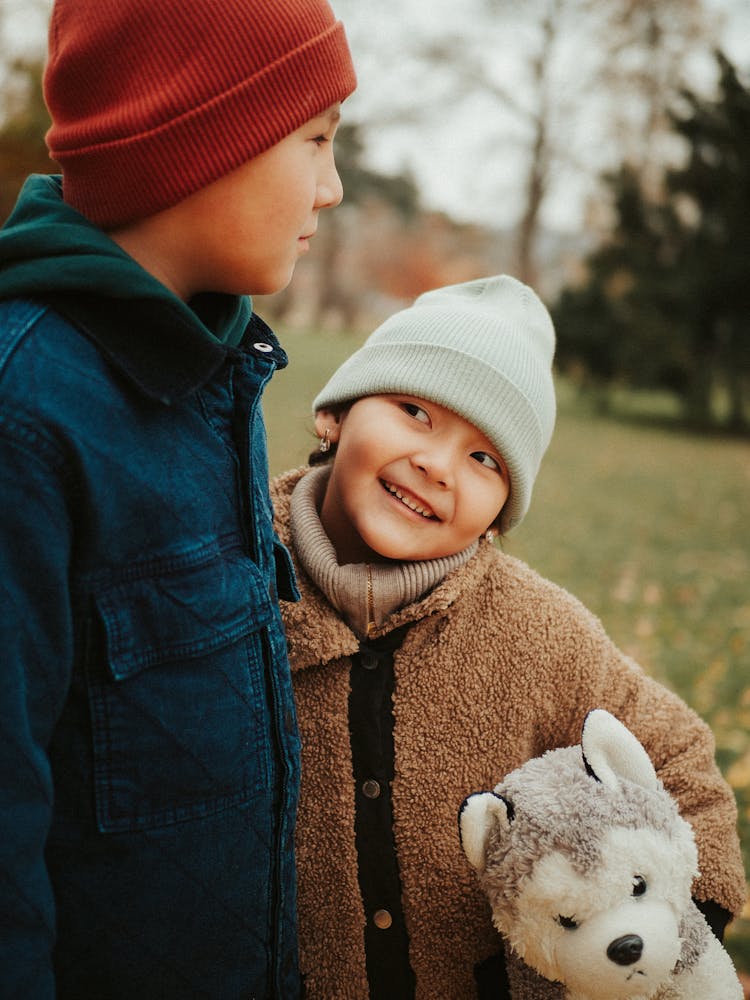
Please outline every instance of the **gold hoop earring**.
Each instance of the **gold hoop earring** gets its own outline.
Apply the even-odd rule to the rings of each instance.
[[[319,450],[322,453],[326,453],[330,450],[331,446],[330,435],[330,428],[325,428],[324,436],[320,439]]]

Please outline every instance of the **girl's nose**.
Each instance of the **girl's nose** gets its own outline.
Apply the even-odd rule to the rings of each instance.
[[[413,456],[412,463],[427,479],[439,486],[447,487],[452,480],[452,460],[448,450],[436,447],[428,452],[423,452]]]

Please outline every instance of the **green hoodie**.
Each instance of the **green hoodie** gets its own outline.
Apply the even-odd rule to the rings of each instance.
[[[239,343],[250,319],[252,304],[250,298],[215,294],[203,294],[186,304],[143,268],[103,232],[63,202],[60,176],[32,175],[27,180],[11,215],[0,232],[0,299],[20,297],[80,296],[119,300],[118,307],[127,311],[129,303],[138,304],[140,313],[145,303],[155,318],[199,330],[206,337],[233,347]]]

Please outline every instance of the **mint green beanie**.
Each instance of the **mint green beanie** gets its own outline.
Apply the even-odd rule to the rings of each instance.
[[[404,393],[436,402],[471,422],[494,444],[508,466],[511,490],[499,520],[504,535],[520,524],[529,507],[533,485],[554,428],[556,408],[552,369],[555,340],[553,324],[546,308],[532,289],[510,276],[500,275],[433,290],[420,296],[412,306],[391,316],[369,336],[364,345],[343,363],[314,400],[313,411],[327,409],[370,395]]]

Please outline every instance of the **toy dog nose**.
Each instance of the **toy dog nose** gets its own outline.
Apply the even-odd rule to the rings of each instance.
[[[644,946],[643,941],[639,936],[630,934],[623,936],[611,942],[607,949],[607,955],[609,959],[618,965],[625,966],[633,964],[641,958]]]

